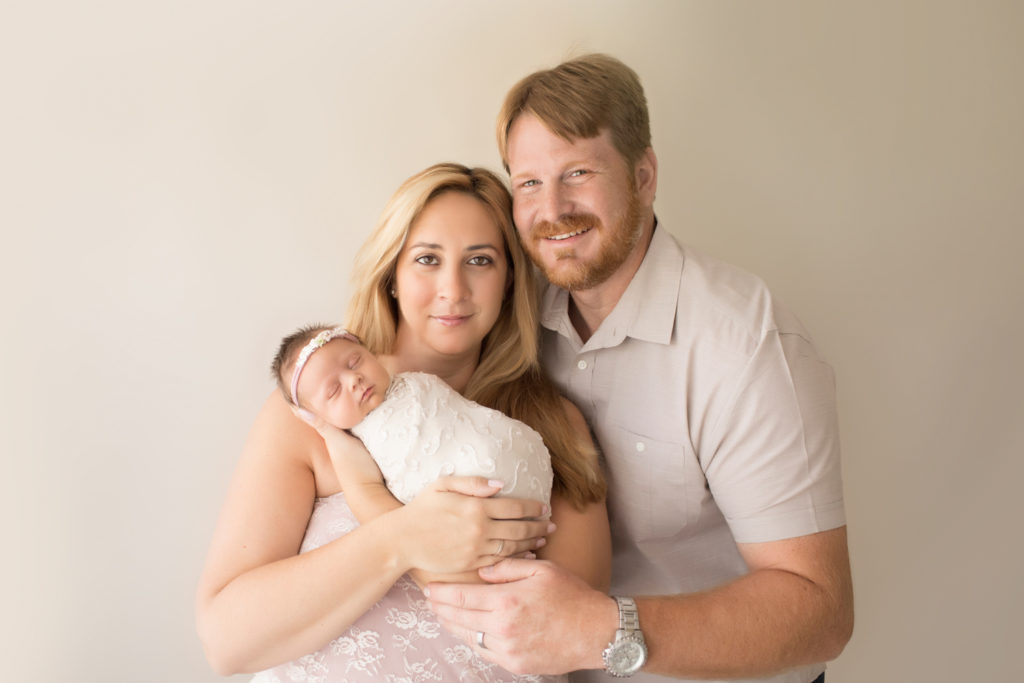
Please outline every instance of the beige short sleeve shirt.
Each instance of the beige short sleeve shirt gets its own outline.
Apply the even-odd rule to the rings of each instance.
[[[542,316],[542,354],[544,365],[560,388],[584,413],[602,450],[609,479],[608,504],[614,550],[612,593],[627,595],[691,593],[718,585],[747,572],[735,544],[763,542],[805,535],[838,527],[845,524],[833,371],[817,354],[805,329],[771,295],[761,280],[739,269],[682,246],[662,227],[657,228],[643,263],[616,307],[584,345],[568,318],[569,293],[550,285],[545,293]],[[824,668],[817,666],[767,680],[808,682]]]

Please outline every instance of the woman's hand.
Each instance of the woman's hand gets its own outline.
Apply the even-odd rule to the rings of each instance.
[[[414,500],[395,513],[404,516],[403,524],[409,536],[403,550],[404,562],[409,566],[436,573],[450,573],[476,569],[490,565],[503,558],[540,548],[546,543],[544,536],[554,530],[554,525],[543,519],[550,511],[547,505],[535,500],[508,498],[492,498],[502,487],[502,482],[491,482],[481,477],[443,477],[424,489]]]
[[[434,574],[467,572],[490,565],[502,559],[538,549],[546,544],[545,535],[554,531],[554,526],[536,518],[549,516],[550,508],[537,501],[524,499],[490,498],[504,486],[502,482],[490,483],[482,477],[444,477],[425,488],[408,506],[401,524],[409,524],[403,538],[404,558],[411,568]],[[321,418],[303,409],[292,407],[294,414],[312,426],[323,438],[347,501],[362,524],[402,506],[383,486],[383,476],[360,439],[327,423]],[[426,575],[413,573],[415,578],[422,582]]]

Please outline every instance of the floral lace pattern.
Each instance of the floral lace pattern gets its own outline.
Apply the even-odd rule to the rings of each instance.
[[[348,630],[319,650],[296,660],[256,674],[251,683],[357,683],[361,682],[416,683],[451,681],[470,683],[564,683],[568,677],[548,677],[512,674],[477,656],[473,649],[441,627],[428,602],[414,582],[403,576],[389,592]],[[300,552],[308,552],[353,530],[358,525],[342,494],[316,500]]]
[[[532,499],[549,502],[553,475],[548,452],[539,433],[523,423],[465,398],[434,375],[422,373],[402,373],[394,376],[385,400],[351,431],[360,438],[379,466],[389,489],[402,503],[407,503],[429,484],[444,475],[481,476],[502,481],[505,485],[499,495]]]

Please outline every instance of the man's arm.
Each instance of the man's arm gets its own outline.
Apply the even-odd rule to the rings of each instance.
[[[677,677],[720,678],[763,676],[804,664],[834,659],[842,650],[852,633],[853,615],[852,592],[845,527],[777,542],[740,545],[751,573],[704,593],[669,596],[636,596],[641,627],[650,653],[644,671]],[[483,577],[500,585],[482,586],[431,584],[429,594],[433,606],[444,624],[474,646],[477,630],[486,633],[484,656],[513,672],[556,674],[581,669],[604,668],[600,653],[613,640],[618,621],[616,602],[549,563],[508,561],[480,571]]]

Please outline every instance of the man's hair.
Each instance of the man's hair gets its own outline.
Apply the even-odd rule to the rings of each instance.
[[[290,384],[285,377],[294,366],[303,347],[318,334],[327,330],[333,329],[333,326],[318,324],[302,327],[282,339],[277,352],[271,364],[271,372],[287,402],[292,404]]]
[[[569,141],[595,137],[607,128],[616,148],[631,168],[651,145],[650,123],[645,95],[637,73],[616,58],[603,54],[589,54],[563,63],[551,69],[536,72],[519,81],[508,93],[498,118],[497,129],[498,146],[504,167],[508,171],[508,137],[511,126],[520,115],[526,113],[535,115],[555,134]]]

